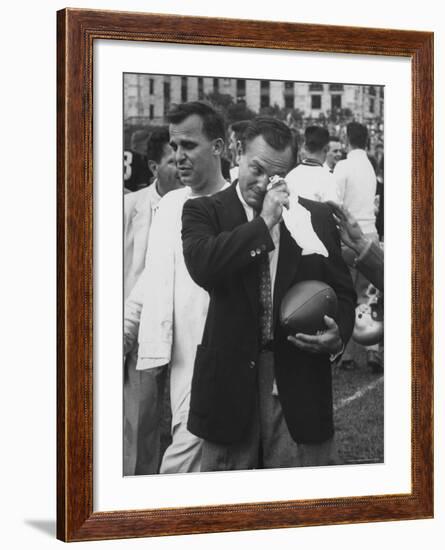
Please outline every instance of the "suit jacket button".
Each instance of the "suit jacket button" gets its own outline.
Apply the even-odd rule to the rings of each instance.
[[[251,360],[249,364],[250,368],[254,368],[256,364],[255,361]]]
[[[256,254],[259,254],[257,255],[261,254],[261,249],[259,248],[256,249]]]
[[[265,251],[266,249],[266,245],[264,244],[261,245],[261,250]]]
[[[250,254],[253,258],[254,257],[256,256],[256,252],[255,250],[251,250]]]

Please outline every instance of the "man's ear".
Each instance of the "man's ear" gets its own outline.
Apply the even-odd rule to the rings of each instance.
[[[158,163],[152,160],[148,160],[148,166],[150,170],[155,178],[158,176]]]
[[[214,154],[220,155],[221,156],[223,154],[225,146],[225,143],[223,139],[222,138],[218,138],[214,140],[213,139],[213,143],[212,147]]]

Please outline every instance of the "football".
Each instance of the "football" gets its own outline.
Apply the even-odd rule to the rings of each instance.
[[[334,291],[330,286],[323,282],[315,280],[308,280],[297,283],[288,290],[283,299],[280,306],[280,321],[285,330],[289,334],[303,333],[306,334],[316,334],[317,331],[326,330],[326,325],[324,321],[324,315],[332,317],[336,314],[337,308],[337,297]]]

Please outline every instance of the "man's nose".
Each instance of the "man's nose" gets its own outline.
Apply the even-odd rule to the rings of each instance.
[[[181,147],[178,147],[175,152],[175,157],[176,163],[178,163],[183,160],[185,156],[184,151],[185,150]]]
[[[266,192],[267,186],[269,182],[269,178],[267,174],[263,174],[257,177],[257,186],[260,187],[263,192]]]

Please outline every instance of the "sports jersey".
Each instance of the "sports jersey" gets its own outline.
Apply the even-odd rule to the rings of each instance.
[[[123,157],[123,174],[124,186],[131,191],[136,191],[148,186],[151,182],[153,175],[149,169],[146,157],[143,155],[134,151],[129,150],[125,150]]]

